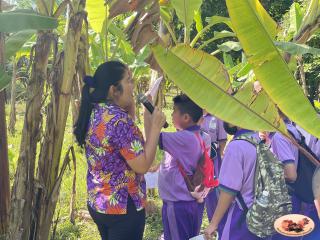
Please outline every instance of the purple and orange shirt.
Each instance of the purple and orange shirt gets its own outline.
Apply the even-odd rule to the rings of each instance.
[[[126,214],[128,197],[130,195],[138,211],[145,207],[146,195],[146,187],[143,175],[135,173],[126,162],[135,158],[144,152],[144,142],[143,137],[140,131],[126,111],[113,104],[107,103],[99,103],[94,106],[90,120],[86,140],[85,149],[88,166],[87,179],[88,204],[98,212],[106,214]]]

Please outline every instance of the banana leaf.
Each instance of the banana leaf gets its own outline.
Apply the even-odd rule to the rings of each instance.
[[[320,49],[311,47],[307,45],[303,44],[299,44],[291,42],[283,42],[275,41],[274,44],[280,49],[285,52],[287,52],[293,55],[300,55],[300,56],[305,54],[320,55]]]
[[[9,59],[17,53],[22,47],[36,32],[35,30],[24,30],[26,31],[21,31],[13,34],[9,36],[7,40],[5,42],[5,53],[6,59]]]
[[[290,10],[290,23],[289,32],[292,33],[296,34],[300,28],[300,27],[302,23],[303,17],[303,13],[299,3],[295,2],[291,5]]]
[[[277,105],[283,113],[287,115],[291,120],[313,135],[320,137],[320,120],[315,111],[304,94],[284,60],[273,43],[272,39],[266,30],[252,5],[253,0],[245,0],[241,1],[235,0],[227,0],[226,2],[234,30],[246,54],[248,62],[252,65],[255,74],[264,89],[270,97]]]
[[[199,32],[203,30],[202,18],[201,17],[201,12],[200,10],[196,10],[194,14],[194,20],[196,24],[196,28],[197,32]]]
[[[275,38],[279,30],[277,23],[275,22],[264,8],[260,2],[259,0],[246,0],[242,2],[244,2],[250,5],[251,9],[254,11],[256,16],[265,29],[273,39]],[[231,21],[233,24],[232,18]]]
[[[58,25],[57,19],[50,17],[41,15],[35,12],[25,11],[20,11],[13,11],[0,13],[0,22],[3,24],[0,24],[0,32],[6,32],[10,33],[13,32],[17,32],[30,29],[40,30],[44,30],[55,29]]]
[[[202,49],[212,42],[217,40],[220,39],[228,37],[234,37],[236,36],[235,33],[228,31],[224,30],[220,32],[214,32],[214,37],[204,42],[198,49]],[[193,46],[192,43],[191,46]]]
[[[107,9],[105,5],[104,6],[104,1],[88,0],[86,2],[86,10],[88,13],[88,18],[91,28],[97,33],[101,33],[104,21],[106,17]]]
[[[10,83],[11,79],[11,77],[6,73],[2,67],[0,67],[0,91],[1,91],[5,88],[6,88],[9,83]]]
[[[318,28],[313,26],[317,26],[317,20],[320,15],[320,1],[318,0],[310,0],[308,4],[308,8],[304,16],[300,25],[299,30],[294,38],[298,43],[306,43],[309,38]]]
[[[231,30],[233,29],[232,24],[230,18],[219,16],[211,16],[206,18],[206,22],[211,26],[222,23],[226,24]]]
[[[185,29],[185,42],[189,42],[190,30],[191,25],[193,22],[194,16],[194,12],[198,10],[199,10],[200,7],[202,3],[202,0],[171,0],[170,2],[175,10],[178,17],[180,21],[184,23]]]
[[[173,80],[178,87],[200,106],[224,121],[228,122],[240,127],[253,130],[278,131],[286,133],[286,129],[284,123],[279,117],[274,107],[270,101],[255,102],[257,101],[246,93],[244,94],[241,93],[237,96],[233,96],[228,93],[230,89],[230,83],[228,77],[228,73],[223,64],[216,58],[200,50],[197,50],[185,45],[179,45],[171,49],[167,50],[159,45],[155,45],[151,48],[158,63],[169,78]],[[245,94],[248,96],[243,100]]]
[[[226,41],[228,42],[225,42],[220,45],[218,45],[218,48],[223,52],[238,51],[242,50],[242,48],[239,42],[230,41]]]

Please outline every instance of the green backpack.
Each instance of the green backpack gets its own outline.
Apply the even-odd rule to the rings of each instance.
[[[237,198],[244,211],[246,214],[246,220],[248,228],[255,235],[262,238],[269,236],[275,233],[274,224],[275,220],[283,215],[290,214],[292,210],[291,198],[289,195],[284,176],[284,169],[283,165],[274,155],[266,144],[260,142],[252,136],[243,134],[237,137],[233,140],[244,140],[249,142],[255,146],[257,150],[257,158],[255,171],[254,188],[254,199],[253,204],[249,209],[246,205],[240,193]]]

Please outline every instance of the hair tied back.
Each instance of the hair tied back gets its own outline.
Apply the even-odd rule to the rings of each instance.
[[[95,88],[95,81],[94,77],[90,76],[85,76],[84,81],[84,83],[90,87],[91,88]]]

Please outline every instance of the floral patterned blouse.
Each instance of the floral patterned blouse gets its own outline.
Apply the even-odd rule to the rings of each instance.
[[[133,121],[125,111],[119,107],[113,104],[99,103],[94,106],[89,125],[85,148],[88,165],[87,179],[88,205],[98,212],[106,214],[126,214],[127,210],[127,205],[128,195],[129,193],[138,211],[145,207],[146,195],[146,187],[143,175],[135,173],[126,162],[133,159],[143,153],[144,140],[140,131]]]

